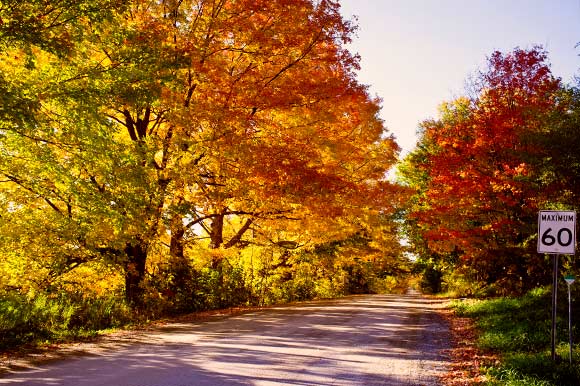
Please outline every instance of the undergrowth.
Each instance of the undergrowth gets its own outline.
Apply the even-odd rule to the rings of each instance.
[[[39,344],[45,342],[63,341],[96,335],[101,330],[123,326],[133,319],[131,312],[124,302],[112,297],[108,298],[78,299],[63,294],[57,295],[49,295],[40,293],[33,296],[26,296],[15,294],[6,294],[0,298],[0,350],[7,349],[29,343]]]

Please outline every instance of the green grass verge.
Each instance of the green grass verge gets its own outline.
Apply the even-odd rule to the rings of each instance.
[[[580,350],[574,349],[572,367],[569,363],[568,328],[568,313],[566,297],[562,287],[558,307],[558,343],[556,351],[559,359],[555,364],[551,359],[551,291],[547,289],[536,289],[519,298],[502,298],[486,300],[456,300],[452,305],[458,315],[474,318],[480,333],[478,344],[479,348],[499,354],[501,361],[499,366],[484,368],[489,380],[488,385],[527,386],[555,386],[580,385]],[[579,320],[580,314],[575,310],[572,321]]]

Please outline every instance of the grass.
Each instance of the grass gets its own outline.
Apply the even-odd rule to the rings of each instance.
[[[558,342],[556,350],[558,358],[555,364],[551,359],[551,291],[547,289],[536,289],[519,298],[502,298],[486,300],[466,300],[453,302],[453,307],[458,315],[474,318],[479,332],[478,346],[484,350],[499,354],[501,364],[483,368],[489,378],[488,385],[527,386],[555,386],[580,385],[580,353],[576,350],[573,354],[573,366],[569,364],[568,327],[567,299],[560,295],[558,309]],[[573,316],[573,320],[579,320],[580,315],[577,311]],[[562,288],[560,294],[565,293]]]

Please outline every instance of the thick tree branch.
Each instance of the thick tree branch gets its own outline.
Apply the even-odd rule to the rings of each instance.
[[[230,239],[224,246],[225,249],[230,248],[240,243],[241,239],[245,233],[250,227],[253,222],[253,219],[249,218],[251,219],[247,219],[243,226],[239,229],[235,236]]]
[[[135,126],[135,122],[129,111],[125,108],[122,112],[125,118],[125,122],[123,123],[124,125],[127,129],[131,139],[134,141],[138,141],[137,132],[136,134]]]

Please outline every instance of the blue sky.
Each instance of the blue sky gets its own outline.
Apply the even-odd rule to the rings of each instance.
[[[359,29],[350,50],[359,53],[362,59],[358,78],[361,83],[369,85],[371,93],[383,98],[383,109],[381,115],[390,131],[395,135],[404,153],[412,149],[416,141],[416,129],[420,121],[437,116],[437,106],[442,102],[463,95],[468,77],[484,66],[486,58],[495,50],[507,52],[516,47],[529,48],[538,44],[544,46],[549,54],[553,74],[567,83],[574,82],[574,75],[580,75],[580,48],[574,48],[580,40],[580,0],[340,0],[343,16],[348,19],[357,14]]]

